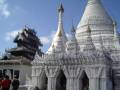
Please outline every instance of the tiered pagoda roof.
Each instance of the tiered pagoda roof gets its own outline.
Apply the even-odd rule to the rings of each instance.
[[[31,61],[32,60],[34,59],[34,56],[37,51],[41,56],[43,54],[39,48],[39,46],[43,46],[42,45],[39,39],[36,35],[36,34],[35,30],[31,29],[32,28],[25,27],[20,34],[19,32],[18,34],[14,40],[14,43],[18,44],[17,45],[17,47],[13,48],[10,49],[6,51],[7,55],[5,56],[7,60],[8,59],[11,60],[12,58],[12,60],[16,58],[17,57],[23,57]],[[8,55],[9,53],[9,57]],[[3,59],[5,59],[4,57]]]

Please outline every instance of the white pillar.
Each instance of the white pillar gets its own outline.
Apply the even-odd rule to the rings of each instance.
[[[56,78],[54,77],[48,77],[48,83],[47,90],[56,90]]]
[[[99,90],[112,90],[112,81],[108,78],[101,78],[100,81],[100,87],[101,89]]]
[[[99,90],[107,90],[106,83],[107,82],[105,78],[101,78],[100,81],[100,87],[101,89]]]
[[[42,87],[42,86],[43,78],[42,80],[40,76],[37,76],[37,87],[41,89]]]
[[[80,90],[79,87],[80,87],[79,83],[80,85],[79,80],[78,78],[72,78],[74,77],[70,78],[67,78],[67,85],[66,90]]]
[[[89,90],[99,90],[99,79],[97,78],[90,78],[89,81]]]
[[[37,86],[37,76],[32,76],[32,84],[34,87]]]
[[[83,84],[82,85],[82,81],[81,78],[78,82],[78,90],[82,90]]]

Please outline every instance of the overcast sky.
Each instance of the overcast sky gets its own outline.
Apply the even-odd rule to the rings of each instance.
[[[76,27],[79,22],[84,10],[87,0],[0,0],[0,52],[4,52],[4,50],[10,48],[15,47],[15,44],[13,43],[13,39],[20,30],[26,25],[30,27],[35,29],[37,32],[38,38],[39,36],[43,44],[42,50],[45,51],[48,49],[51,43],[53,36],[57,29],[57,22],[58,20],[57,15],[58,17],[57,8],[61,1],[62,2],[65,9],[64,16],[64,29],[67,34],[71,33],[70,32],[72,22],[72,18],[75,25]],[[115,19],[118,23],[118,28],[120,25],[120,0],[102,0],[104,6],[113,19]]]

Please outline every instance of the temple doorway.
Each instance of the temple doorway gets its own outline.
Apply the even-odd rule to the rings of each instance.
[[[46,72],[43,72],[40,78],[40,90],[47,90],[48,79],[45,73]]]
[[[66,90],[66,78],[62,70],[60,70],[56,81],[56,90]]]
[[[82,90],[89,90],[89,79],[86,73],[84,72],[83,71],[82,82]]]

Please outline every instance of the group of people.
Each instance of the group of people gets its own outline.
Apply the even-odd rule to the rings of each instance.
[[[16,77],[15,75],[13,80],[10,80],[8,75],[5,76],[1,78],[0,79],[0,90],[10,90],[10,87],[12,87],[12,90],[18,90],[19,86],[19,81],[17,75]]]

